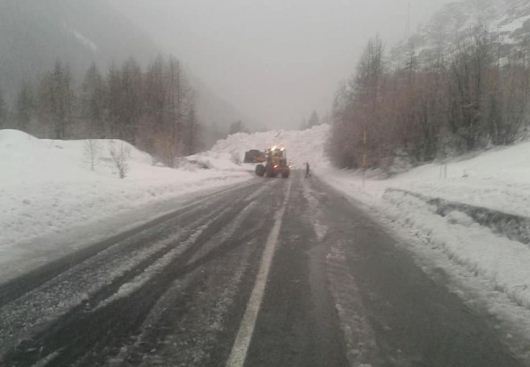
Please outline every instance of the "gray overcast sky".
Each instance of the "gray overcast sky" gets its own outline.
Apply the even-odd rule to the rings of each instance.
[[[328,111],[338,83],[353,72],[356,63],[368,39],[379,32],[387,45],[405,37],[407,28],[407,9],[410,2],[411,14],[411,30],[427,20],[428,16],[449,0],[110,0],[114,4],[153,36],[159,45],[178,57],[217,94],[227,100],[257,124],[269,127],[298,127],[302,118],[315,109],[322,113]]]

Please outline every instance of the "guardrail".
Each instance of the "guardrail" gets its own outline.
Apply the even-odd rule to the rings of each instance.
[[[494,232],[505,236],[510,239],[529,245],[530,245],[530,218],[522,216],[511,214],[488,208],[471,205],[459,202],[451,201],[440,198],[430,197],[422,194],[401,189],[390,188],[385,191],[385,195],[393,193],[400,193],[414,197],[436,207],[436,213],[444,217],[454,211],[459,211],[466,214],[479,224],[488,227]]]

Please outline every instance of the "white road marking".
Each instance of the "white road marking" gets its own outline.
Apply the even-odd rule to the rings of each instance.
[[[287,204],[291,193],[292,181],[289,181],[286,196],[282,206],[276,213],[274,225],[267,239],[256,281],[252,292],[236,338],[226,365],[226,367],[243,367],[245,362],[257,319],[263,299],[272,262],[277,245],[280,231]]]

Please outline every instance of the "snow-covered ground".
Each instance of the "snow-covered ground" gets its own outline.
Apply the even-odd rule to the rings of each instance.
[[[435,197],[441,197],[448,200],[461,202],[477,206],[482,206],[508,213],[530,217],[530,143],[526,142],[508,148],[492,150],[471,158],[452,161],[446,165],[438,164],[430,164],[422,166],[388,180],[366,180],[363,187],[362,178],[358,173],[343,172],[335,175],[334,182],[348,182],[348,190],[357,191],[378,198],[390,187],[403,189]]]
[[[123,142],[95,141],[97,153],[93,172],[87,141],[62,141],[38,139],[22,132],[14,130],[0,130],[0,281],[39,263],[51,260],[56,256],[63,255],[80,244],[96,238],[82,236],[83,241],[67,241],[64,234],[78,235],[92,225],[112,224],[114,228],[100,234],[104,236],[149,219],[149,214],[161,211],[175,209],[169,204],[171,199],[187,198],[192,194],[223,188],[249,179],[253,176],[242,167],[232,163],[230,156],[220,153],[207,153],[192,157],[183,163],[179,170],[153,165],[151,156]],[[122,146],[129,156],[127,177],[121,180],[110,155],[111,143],[118,152]],[[143,207],[153,210],[143,215],[129,216],[133,212],[137,212]],[[110,220],[120,216],[125,219],[121,223]],[[152,207],[159,202],[159,208]],[[92,231],[84,231],[86,235]]]

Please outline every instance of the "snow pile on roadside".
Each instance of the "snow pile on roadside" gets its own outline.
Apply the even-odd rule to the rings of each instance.
[[[515,303],[530,309],[530,253],[530,246],[504,237],[486,227],[480,225],[467,215],[457,210],[450,212],[445,216],[437,215],[436,209],[421,199],[414,198],[404,193],[393,193],[385,195],[391,206],[386,207],[386,215],[399,225],[409,229],[425,243],[434,248],[443,252],[453,261],[462,266],[474,275],[490,280],[496,290],[502,291]]]
[[[349,191],[358,193],[359,195],[373,197],[380,199],[387,188],[396,188],[410,191],[433,197],[440,197],[447,200],[465,203],[471,205],[485,207],[503,212],[530,217],[530,141],[507,148],[492,150],[471,158],[451,161],[446,164],[430,164],[418,167],[405,173],[386,180],[367,179],[363,185],[362,175],[358,172],[352,172],[332,170],[334,176],[332,180],[341,186],[345,185]]]
[[[530,143],[522,143],[515,146],[486,152],[471,158],[452,161],[447,164],[429,164],[385,180],[363,178],[361,173],[341,171],[330,168],[321,171],[320,177],[340,191],[360,203],[388,223],[406,238],[417,240],[409,242],[409,248],[455,275],[455,269],[447,266],[447,261],[488,282],[493,290],[500,292],[515,305],[530,309],[530,245],[509,238],[492,226],[482,225],[457,207],[462,203],[468,208],[477,207],[530,218]],[[455,207],[444,212],[428,198],[439,198],[457,203]]]
[[[202,190],[225,186],[248,179],[252,176],[222,156],[212,153],[210,169],[192,169],[188,168],[172,169],[153,165],[151,156],[138,150],[126,143],[119,141],[94,140],[97,152],[95,170],[91,170],[90,156],[87,141],[63,141],[38,139],[22,132],[13,130],[0,130],[0,229],[0,259],[6,260],[11,249],[21,243],[50,234],[59,233],[74,226],[84,225],[106,217],[113,217],[154,202],[166,200]],[[119,179],[117,170],[110,154],[111,144],[119,151],[122,147],[128,156],[128,173],[125,179]],[[210,157],[205,153],[203,159]]]
[[[228,154],[232,157],[236,157],[243,161],[245,152],[253,149],[262,150],[272,146],[281,146],[286,148],[288,160],[293,164],[295,168],[302,168],[305,162],[309,162],[313,168],[325,167],[329,166],[329,161],[326,156],[324,150],[326,140],[329,133],[329,125],[323,124],[307,130],[297,131],[290,131],[280,130],[247,134],[248,133],[240,133],[229,136],[227,139],[219,141],[212,149],[212,152]]]

